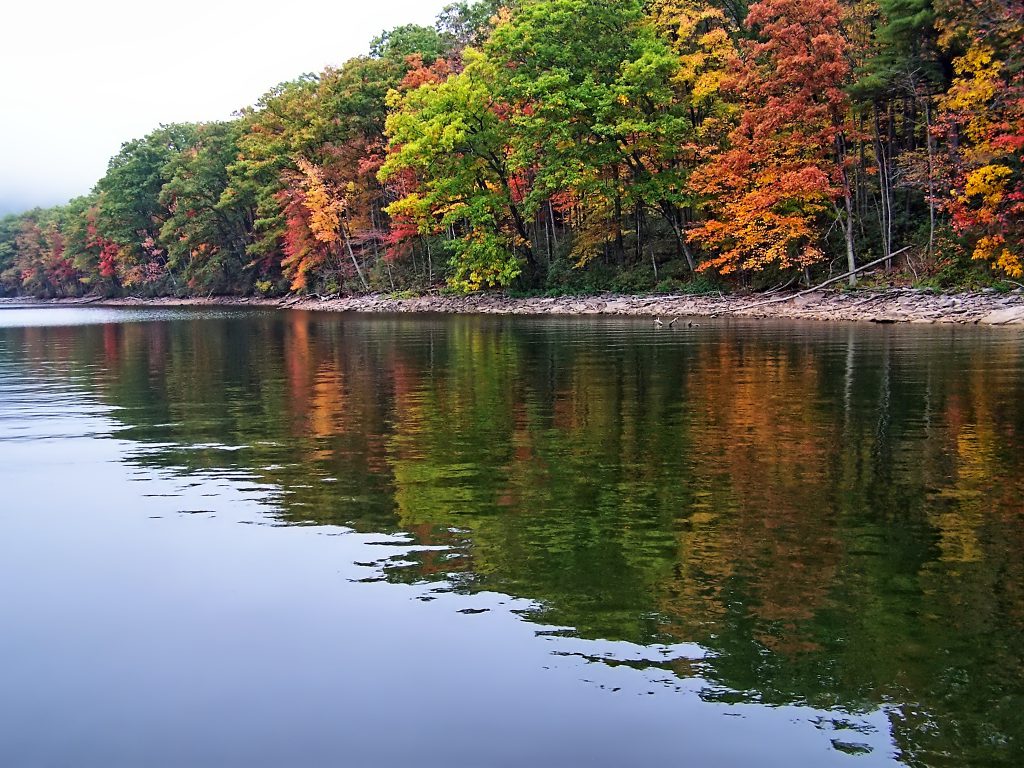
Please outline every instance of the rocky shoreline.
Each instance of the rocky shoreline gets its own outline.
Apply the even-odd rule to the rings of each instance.
[[[485,314],[574,316],[587,315],[659,318],[666,324],[677,318],[715,317],[776,318],[824,321],[853,321],[882,323],[1024,325],[1024,290],[1005,293],[989,291],[939,295],[917,289],[894,289],[846,291],[822,290],[807,294],[698,296],[680,295],[603,295],[582,297],[518,298],[493,293],[464,296],[428,295],[410,298],[396,298],[385,293],[346,297],[289,297],[282,299],[232,297],[139,299],[135,298],[104,299],[95,297],[44,300],[22,299],[0,299],[0,306],[161,306],[165,307],[210,306],[265,307],[338,312]]]

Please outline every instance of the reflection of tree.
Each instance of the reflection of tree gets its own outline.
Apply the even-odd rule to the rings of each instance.
[[[1024,583],[1024,404],[1020,347],[981,335],[953,338],[907,329],[721,327],[685,334],[570,323],[468,318],[446,320],[337,318],[291,313],[63,329],[27,329],[0,351],[44,372],[90,380],[129,428],[122,436],[163,447],[138,460],[188,470],[238,471],[281,489],[280,514],[286,521],[348,524],[365,531],[407,530],[425,544],[445,545],[388,570],[393,580],[429,580],[463,589],[489,588],[538,601],[538,618],[583,635],[645,643],[673,639],[699,642],[716,653],[701,672],[716,686],[774,703],[801,701],[855,709],[904,702],[894,731],[910,762],[944,751],[995,765],[1020,748]]]
[[[719,539],[718,556],[728,558],[746,589],[744,603],[759,620],[758,640],[773,650],[788,653],[817,649],[814,640],[796,625],[813,617],[826,602],[842,552],[837,539],[829,460],[837,429],[810,393],[819,391],[820,366],[816,364],[814,347],[724,340],[705,347],[693,378],[691,398],[705,405],[693,412],[693,428],[701,448],[694,475],[724,489],[726,515],[720,514],[713,534]]]

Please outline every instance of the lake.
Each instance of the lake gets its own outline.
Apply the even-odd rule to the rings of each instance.
[[[1024,764],[1024,330],[705,320],[669,331],[642,320],[333,315],[308,312],[5,307],[0,324],[0,766],[83,766],[1015,766]]]

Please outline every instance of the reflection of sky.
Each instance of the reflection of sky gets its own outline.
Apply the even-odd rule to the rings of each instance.
[[[6,490],[0,518],[0,594],[5,630],[0,636],[3,682],[0,709],[0,764],[73,762],[77,765],[701,765],[889,765],[894,750],[886,711],[855,716],[798,706],[708,703],[700,676],[680,678],[667,664],[688,659],[698,668],[706,653],[697,645],[653,647],[579,639],[522,619],[531,603],[492,592],[470,595],[438,590],[438,584],[402,585],[379,581],[379,562],[414,552],[408,537],[358,534],[342,528],[278,525],[273,500],[278,491],[241,472],[183,473],[146,468],[132,458],[159,449],[118,439],[115,413],[64,379],[31,377],[9,358],[0,363],[0,487]],[[835,748],[834,743],[871,747],[856,759]]]
[[[51,305],[39,307],[30,307],[15,301],[0,300],[0,328],[57,327],[136,322],[151,322],[175,319],[211,319],[239,314],[237,310],[209,308],[196,309],[180,308],[142,308],[82,307]]]

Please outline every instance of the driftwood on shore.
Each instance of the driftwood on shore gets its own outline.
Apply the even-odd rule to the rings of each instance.
[[[586,297],[516,298],[494,293],[459,296],[431,295],[400,299],[382,293],[347,297],[291,297],[280,299],[229,297],[142,299],[128,298],[99,300],[95,298],[40,301],[20,299],[0,299],[0,306],[17,304],[40,305],[165,306],[219,306],[262,307],[342,312],[543,315],[591,315],[657,318],[713,317],[722,316],[816,320],[865,321],[880,323],[942,323],[999,325],[1024,325],[1024,290],[1003,294],[992,291],[951,294],[937,294],[921,290],[892,288],[851,291],[833,291],[820,287],[766,300],[757,295],[696,296],[684,295],[660,295],[634,296],[607,294]]]
[[[750,304],[746,309],[752,309],[761,306],[792,300],[814,293],[843,280],[852,277],[893,258],[909,250],[908,247],[858,267],[843,274],[831,278],[815,286],[789,296],[784,296]]]

